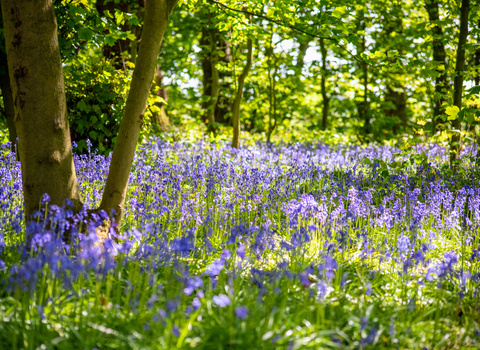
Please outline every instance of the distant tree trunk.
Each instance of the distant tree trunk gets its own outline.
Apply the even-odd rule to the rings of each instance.
[[[232,115],[233,133],[232,148],[239,148],[240,126],[240,111],[241,103],[243,95],[243,91],[246,78],[252,65],[253,57],[253,44],[252,39],[249,38],[247,41],[247,61],[245,66],[243,70],[238,79],[238,88],[236,92],[233,108]]]
[[[322,117],[322,130],[326,130],[327,128],[329,108],[330,98],[327,93],[326,84],[327,76],[328,72],[327,65],[327,51],[324,43],[324,39],[322,37],[320,40],[320,45],[322,56],[322,63],[321,86],[321,90],[323,102]]]
[[[441,106],[448,98],[449,83],[447,78],[447,64],[445,47],[443,41],[443,28],[437,24],[432,28],[433,36],[432,44],[433,46],[433,60],[436,64],[437,76],[435,80],[434,106],[434,110],[432,122],[432,130],[433,134],[436,133],[436,129],[437,123],[442,121],[439,117],[445,115],[445,108]],[[435,23],[440,20],[439,13],[439,4],[438,0],[426,0],[426,7],[429,17],[430,22]],[[443,66],[443,70],[440,66]]]
[[[165,103],[161,102],[156,102],[155,106],[159,108],[159,112],[152,113],[152,124],[156,125],[159,129],[164,131],[170,129],[170,122],[166,113],[165,108]],[[155,71],[154,80],[154,89],[153,93],[162,98],[166,103],[168,99],[166,88],[163,85],[163,75],[159,66],[157,66]]]
[[[396,123],[393,128],[394,135],[401,129],[406,130],[407,126],[407,111],[406,107],[407,95],[403,80],[397,78],[398,72],[393,72],[387,76],[386,83],[386,89],[384,97],[385,104],[384,111],[386,117],[395,118],[400,121],[400,123]],[[403,31],[403,11],[400,5],[392,5],[389,10],[385,12],[383,21],[384,31],[383,41],[382,45],[388,49],[396,49],[401,56],[403,53],[403,48],[402,43],[397,40],[391,42],[391,36],[395,33],[395,38],[401,38]]]
[[[310,43],[312,39],[308,38],[307,40],[299,40],[298,56],[297,57],[296,67],[299,74],[301,74],[303,68],[305,64],[305,59],[306,53],[309,47]]]
[[[216,134],[215,125],[215,113],[219,95],[219,72],[217,66],[218,59],[217,48],[217,41],[216,30],[213,26],[211,15],[210,11],[208,14],[209,25],[210,51],[211,77],[211,85],[209,101],[207,111],[208,133]]]
[[[465,66],[465,50],[464,45],[466,44],[468,33],[468,22],[470,7],[470,0],[462,0],[462,3],[460,19],[460,30],[457,50],[455,71],[454,88],[454,94],[453,99],[454,105],[458,107],[461,112],[462,106],[463,84],[464,79],[463,74]],[[450,162],[452,166],[458,155],[460,136],[460,132],[455,132],[451,139],[450,148]],[[453,129],[459,131],[461,128],[461,122],[459,118],[452,121],[452,125]]]
[[[148,0],[146,4],[142,40],[142,46],[137,58],[137,62],[133,74],[130,88],[116,143],[114,147],[110,169],[100,207],[110,213],[114,210],[116,222],[120,223],[124,210],[124,206],[128,182],[136,146],[143,123],[144,113],[156,65],[157,57],[168,19],[178,0]]]
[[[14,119],[15,114],[13,97],[11,87],[9,74],[8,67],[5,75],[0,75],[0,87],[2,91],[2,95],[4,104],[4,115],[6,119],[9,133],[9,140],[11,143],[11,150],[16,153],[18,159],[19,159],[17,139],[17,131],[15,126]],[[6,56],[4,57],[6,63]]]
[[[371,133],[371,128],[370,117],[368,111],[368,66],[366,62],[362,62],[358,64],[362,72],[362,77],[358,80],[362,80],[363,90],[363,101],[357,105],[359,119],[364,121],[363,134],[367,135]],[[366,22],[365,13],[363,10],[359,12],[357,22],[358,20],[358,28],[365,32],[366,26]],[[357,46],[357,52],[359,56],[366,51],[366,38],[364,34],[360,43]]]
[[[386,117],[396,117],[400,120],[402,129],[405,131],[407,126],[407,117],[406,102],[407,98],[406,93],[404,86],[400,86],[395,81],[393,84],[389,84],[386,86],[385,101],[388,104],[384,111]],[[394,128],[394,132],[398,131],[399,127],[397,124]]]
[[[47,192],[50,197],[50,204],[63,205],[66,199],[71,200],[76,208],[81,208],[81,200],[78,188],[72,153],[61,60],[57,32],[57,25],[52,0],[1,0],[5,37],[15,114],[14,119],[19,138],[19,151],[22,164],[22,180],[27,218],[38,209],[43,195]]]
[[[271,142],[271,137],[277,126],[278,121],[277,112],[277,107],[276,84],[276,80],[278,72],[278,67],[276,58],[274,58],[274,72],[272,76],[271,72],[269,67],[269,81],[270,85],[269,104],[269,120],[267,134],[267,142]]]
[[[203,116],[206,123],[208,120],[208,109],[211,104],[212,90],[212,84],[213,74],[211,58],[211,33],[216,38],[217,42],[215,47],[217,51],[223,51],[225,57],[220,57],[216,54],[217,63],[223,62],[228,63],[232,61],[231,48],[230,43],[222,37],[221,33],[214,27],[209,29],[207,25],[203,25],[202,30],[202,35],[200,41],[200,46],[202,50],[200,57],[203,74],[203,100],[202,107],[205,112]],[[219,82],[217,100],[214,112],[214,119],[216,123],[228,123],[229,119],[229,114],[232,108],[232,103],[230,98],[226,92],[229,92],[231,88],[230,83],[227,79],[222,79],[227,76],[231,76],[231,72],[221,72],[217,70]],[[200,11],[200,21],[205,20]]]
[[[476,49],[475,56],[475,64],[477,72],[476,76],[475,77],[475,85],[478,86],[480,85],[480,47]],[[477,42],[480,46],[480,33],[478,33],[477,35],[478,37]],[[477,25],[479,29],[480,27],[480,20],[478,20]]]
[[[273,45],[273,31],[271,31],[272,35],[270,37],[269,46],[266,50],[265,54],[268,58],[268,69],[269,91],[269,115],[267,134],[267,142],[271,142],[271,137],[277,126],[278,121],[277,114],[277,106],[276,85],[276,81],[278,73],[278,69],[277,58],[274,52]],[[273,58],[273,75],[272,72],[272,56]]]

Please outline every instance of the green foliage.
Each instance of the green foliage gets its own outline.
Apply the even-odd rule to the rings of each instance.
[[[123,71],[115,69],[108,60],[100,59],[87,53],[78,55],[77,59],[69,61],[69,65],[64,67],[67,104],[72,138],[77,144],[77,152],[83,152],[87,150],[87,138],[91,141],[93,148],[106,155],[113,150],[123,112],[130,80],[129,70],[126,75]]]

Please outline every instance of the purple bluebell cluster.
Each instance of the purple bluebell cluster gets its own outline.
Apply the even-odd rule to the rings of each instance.
[[[448,154],[444,148],[434,145],[418,146],[413,152],[424,153],[426,161],[412,162],[409,154],[391,147],[328,146],[323,144],[261,145],[237,150],[223,144],[183,143],[170,144],[153,138],[140,147],[136,154],[127,195],[125,216],[119,234],[111,227],[108,239],[98,240],[96,231],[109,219],[104,211],[90,216],[88,210],[99,203],[110,159],[94,153],[74,157],[85,208],[75,213],[67,202],[62,208],[51,204],[46,194],[34,219],[24,227],[20,165],[5,146],[0,154],[0,275],[3,280],[0,288],[10,295],[21,291],[33,297],[56,281],[65,293],[71,293],[80,301],[84,295],[99,293],[94,287],[102,282],[100,305],[119,312],[138,314],[150,309],[153,315],[142,323],[141,332],[151,332],[154,324],[163,327],[180,342],[192,327],[184,324],[189,320],[215,313],[230,315],[238,322],[250,321],[257,315],[273,315],[293,308],[276,297],[288,295],[289,302],[314,308],[315,320],[326,325],[329,305],[341,297],[358,306],[358,315],[345,322],[344,327],[352,332],[350,340],[334,335],[335,342],[355,342],[360,349],[378,342],[382,329],[388,329],[391,339],[399,336],[394,315],[388,315],[384,322],[365,314],[364,306],[382,295],[389,295],[381,305],[385,309],[396,305],[414,312],[439,297],[429,291],[440,288],[458,296],[464,304],[474,305],[479,290],[480,270],[480,182],[468,157],[477,151],[468,147],[463,154],[462,178],[443,170]],[[51,300],[44,295],[35,308],[42,319],[51,318]],[[271,343],[280,344],[289,337],[278,333]],[[267,307],[269,300],[276,300],[277,304]],[[402,287],[389,288],[393,281]],[[108,283],[117,283],[115,290]]]

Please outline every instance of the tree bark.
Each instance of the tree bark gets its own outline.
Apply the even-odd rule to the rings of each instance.
[[[216,51],[217,49],[217,40],[216,31],[214,27],[212,21],[211,14],[209,11],[208,15],[209,25],[210,51],[211,77],[211,85],[209,101],[207,105],[207,111],[208,133],[212,133],[215,134],[215,113],[219,95],[219,72],[217,68],[218,56]]]
[[[271,34],[270,36],[269,45],[266,49],[265,56],[268,57],[268,69],[269,91],[269,114],[267,134],[267,142],[270,144],[273,133],[277,126],[277,102],[276,85],[276,81],[278,73],[278,65],[277,58],[274,51],[273,45],[273,31],[274,30],[270,29]],[[273,58],[273,76],[272,73],[272,56]]]
[[[456,59],[453,102],[461,112],[462,106],[463,84],[464,79],[463,74],[465,67],[465,50],[464,46],[466,43],[469,29],[468,28],[468,22],[470,7],[470,0],[462,0],[460,19],[460,28]],[[451,139],[450,146],[450,160],[451,166],[458,157],[460,134],[459,132],[455,132]],[[460,131],[461,125],[460,117],[452,121],[452,126],[454,130]]]
[[[233,108],[232,115],[233,133],[232,148],[239,148],[240,128],[240,111],[241,103],[243,95],[243,91],[246,78],[252,65],[253,57],[253,43],[251,37],[247,41],[247,61],[245,66],[243,70],[238,79],[238,88],[236,92]]]
[[[16,155],[19,160],[17,137],[18,139],[17,131],[15,126],[14,119],[15,114],[13,97],[11,87],[8,66],[7,69],[6,74],[0,76],[0,87],[2,91],[2,95],[4,104],[4,115],[7,122],[7,126],[9,134],[9,140],[11,143],[11,149]],[[3,57],[5,60],[6,62],[6,57]]]
[[[47,192],[50,197],[50,204],[63,205],[66,199],[72,200],[75,207],[81,207],[81,202],[73,160],[60,53],[57,34],[57,25],[52,0],[29,1],[25,0],[1,0],[9,70],[14,103],[15,116],[14,120],[19,138],[19,151],[22,164],[22,181],[27,219],[34,211],[38,210],[43,194]]]
[[[321,86],[321,90],[323,102],[322,117],[322,130],[326,130],[327,128],[328,117],[329,109],[330,98],[327,93],[326,84],[328,70],[327,69],[327,51],[324,42],[323,37],[320,41],[320,45],[322,56],[322,63]]]
[[[477,72],[475,78],[475,85],[478,86],[480,85],[480,47],[476,49],[475,56],[475,65]],[[477,36],[477,42],[480,46],[480,33],[478,33]],[[480,20],[478,20],[477,25],[479,29],[480,27]]]
[[[114,147],[109,173],[101,203],[99,209],[103,209],[110,213],[114,211],[117,224],[121,223],[129,177],[136,147],[143,121],[146,104],[149,94],[158,54],[169,16],[175,7],[178,0],[150,0],[146,2],[144,23],[142,37],[142,44],[137,59],[136,66],[133,73],[131,85],[127,100],[116,143]]]
[[[433,47],[433,60],[436,64],[437,76],[435,80],[434,106],[434,110],[432,122],[432,132],[435,134],[437,123],[442,120],[438,117],[445,115],[445,108],[441,106],[448,99],[448,92],[449,88],[447,72],[447,64],[445,46],[443,42],[443,29],[437,23],[432,29],[433,35],[433,39],[432,43]],[[434,23],[435,22],[440,21],[438,0],[426,0],[425,4],[429,17],[430,22]],[[438,66],[443,66],[443,69],[442,69]]]
[[[309,47],[310,41],[311,43],[311,38],[310,38],[305,41],[301,40],[300,41],[298,52],[297,62],[296,63],[296,67],[298,71],[300,75],[305,64],[305,59],[306,53]]]
[[[364,121],[363,134],[367,135],[371,133],[371,128],[370,117],[368,111],[368,66],[366,62],[359,62],[359,67],[362,72],[362,79],[361,77],[363,88],[363,101],[357,105],[359,119]],[[358,20],[358,28],[365,32],[366,26],[366,22],[365,13],[363,10],[359,12],[357,22]],[[357,52],[359,56],[366,51],[366,38],[364,34],[360,43],[357,46]]]
[[[157,113],[152,113],[152,124],[156,125],[159,129],[164,131],[170,129],[170,122],[166,113],[165,108],[165,103],[161,102],[156,102],[155,106],[159,108],[160,111]],[[167,103],[168,98],[167,93],[167,89],[163,85],[163,75],[159,66],[157,66],[155,71],[154,82],[154,88],[152,92],[153,93],[160,97]]]
[[[407,110],[406,106],[407,96],[403,80],[396,77],[402,72],[392,72],[391,74],[387,74],[386,81],[386,89],[384,97],[385,105],[384,110],[385,116],[399,120],[401,123],[395,123],[392,133],[397,134],[400,129],[406,130],[407,126]],[[403,33],[403,18],[404,14],[400,5],[393,5],[385,13],[383,23],[384,28],[383,37],[383,46],[389,50],[397,50],[400,55],[403,55],[403,50],[404,48],[401,41],[399,42],[395,40],[392,42],[391,36],[396,33],[395,38],[400,38]]]

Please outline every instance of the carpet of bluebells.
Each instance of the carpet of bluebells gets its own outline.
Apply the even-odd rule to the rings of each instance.
[[[202,142],[172,144],[152,139],[137,150],[127,196],[125,217],[119,230],[110,229],[110,238],[100,242],[95,233],[107,217],[106,213],[88,214],[99,203],[110,160],[93,152],[74,156],[85,209],[75,214],[67,203],[62,208],[50,204],[46,194],[33,221],[24,227],[20,166],[5,144],[0,154],[0,349],[425,349],[478,349],[480,345],[480,185],[474,147],[465,149],[456,173],[448,169],[446,149],[435,145],[423,145],[404,151],[391,147],[328,146],[324,144],[258,145],[235,150],[226,145]]]

